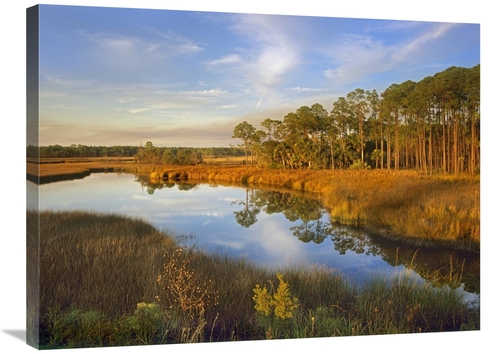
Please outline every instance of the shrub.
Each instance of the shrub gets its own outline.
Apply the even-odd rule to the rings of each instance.
[[[163,312],[158,304],[141,302],[142,303],[138,303],[133,316],[128,317],[126,321],[127,326],[131,333],[131,337],[136,339],[139,344],[153,344],[156,337],[165,335],[167,331],[163,333],[159,332],[162,327],[164,317],[165,317]]]
[[[161,293],[156,298],[166,309],[166,316],[180,332],[179,342],[197,342],[202,340],[203,336],[203,332],[206,322],[204,317],[206,309],[211,306],[216,305],[218,300],[217,292],[213,288],[212,279],[204,279],[202,272],[195,272],[191,264],[194,258],[186,251],[181,248],[178,248],[170,254],[168,261],[164,264],[162,273],[158,276],[157,281],[161,289]]]
[[[49,338],[48,347],[56,348],[61,346],[70,347],[96,347],[105,345],[104,340],[111,332],[111,327],[110,322],[104,314],[93,310],[87,311],[83,311],[76,309],[72,309],[62,312],[57,310],[53,311],[49,311]]]
[[[293,319],[295,310],[299,307],[299,300],[291,295],[288,283],[284,281],[283,274],[277,272],[277,276],[279,283],[277,290],[271,295],[268,291],[267,287],[261,287],[258,283],[254,289],[253,300],[255,304],[254,308],[257,310],[259,325],[266,328],[266,338],[270,339],[276,336],[279,331],[288,329],[286,320]]]

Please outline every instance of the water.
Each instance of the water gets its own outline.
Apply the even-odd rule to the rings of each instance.
[[[27,181],[28,194],[39,188],[39,206],[41,210],[88,210],[100,212],[112,212],[145,219],[159,229],[171,232],[184,244],[197,247],[207,252],[245,258],[249,262],[272,269],[294,266],[324,266],[337,269],[354,282],[360,284],[376,276],[388,278],[411,267],[409,273],[422,280],[438,272],[446,276],[452,270],[463,272],[463,282],[461,286],[473,301],[479,295],[479,254],[440,249],[423,249],[376,238],[360,229],[332,224],[327,211],[314,195],[284,190],[278,191],[240,187],[203,184],[183,184],[165,183],[155,184],[130,174],[96,173],[82,179],[37,185]],[[28,201],[28,208],[37,207],[33,201]]]

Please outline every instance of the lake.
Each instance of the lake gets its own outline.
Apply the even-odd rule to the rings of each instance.
[[[159,229],[173,234],[179,241],[187,246],[192,246],[209,253],[241,257],[254,264],[271,269],[276,269],[293,266],[323,266],[337,269],[352,281],[360,285],[374,277],[389,278],[404,270],[423,281],[438,273],[445,277],[451,271],[463,273],[461,288],[472,302],[479,299],[479,254],[448,249],[414,247],[370,235],[361,228],[343,226],[331,222],[328,212],[315,195],[296,191],[204,184],[151,183],[148,179],[130,174],[104,173],[95,173],[85,178],[38,185],[27,181],[28,194],[39,188],[38,206],[42,210],[87,210],[99,212],[111,212],[144,219]],[[36,201],[28,200],[28,208],[36,208]]]

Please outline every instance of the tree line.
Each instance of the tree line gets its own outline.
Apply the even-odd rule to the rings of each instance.
[[[243,151],[241,148],[233,146],[227,147],[193,148],[195,147],[155,147],[151,141],[148,141],[145,145],[140,147],[135,157],[137,162],[142,163],[156,165],[166,164],[169,165],[197,165],[205,163],[204,158],[213,158],[233,156],[243,156]]]
[[[212,158],[232,156],[243,156],[245,152],[240,148],[235,146],[225,147],[206,147],[200,148],[178,147],[155,147],[152,142],[148,141],[145,145],[135,146],[90,146],[78,144],[73,144],[69,146],[63,146],[57,144],[37,147],[33,145],[27,146],[26,154],[28,158],[80,158],[103,157],[133,157],[138,163],[157,164],[169,164],[190,165],[199,164],[204,162],[203,158]]]
[[[90,146],[79,144],[73,144],[69,146],[64,146],[58,144],[42,146],[39,147],[32,145],[27,146],[27,158],[67,158],[90,157],[133,157],[139,150],[139,146]]]
[[[335,101],[329,111],[317,102],[311,106],[303,106],[288,114],[281,120],[266,118],[258,129],[246,121],[241,122],[234,128],[232,137],[241,140],[247,163],[286,169],[320,169],[373,168],[393,170],[414,169],[428,174],[468,172],[472,174],[480,172],[480,64],[471,68],[452,67],[416,82],[409,80],[399,84],[393,84],[380,94],[375,90],[356,89]]]

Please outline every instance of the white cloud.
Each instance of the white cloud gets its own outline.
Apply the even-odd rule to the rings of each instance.
[[[179,94],[184,95],[191,95],[210,96],[219,96],[227,94],[228,92],[224,90],[218,89],[220,88],[214,88],[216,89],[204,90],[182,91],[178,92]]]
[[[92,83],[88,80],[81,80],[69,79],[63,76],[56,76],[43,74],[41,75],[40,86],[42,87],[47,84],[57,86],[55,87],[67,89],[68,87],[75,88],[87,87]]]
[[[429,62],[429,58],[436,58],[439,54],[439,46],[443,45],[444,38],[457,24],[443,23],[401,22],[397,21],[384,27],[376,27],[377,31],[391,32],[399,34],[411,29],[411,33],[417,33],[410,38],[406,32],[397,42],[389,43],[374,39],[370,36],[346,34],[327,54],[332,60],[332,68],[323,71],[324,76],[339,85],[351,83],[362,80],[373,74],[385,72],[404,66],[409,69],[408,63],[414,64],[418,63]],[[417,32],[416,27],[425,29]]]
[[[199,52],[204,50],[203,47],[190,43],[184,43],[179,46],[180,52],[181,53],[194,53]]]
[[[259,98],[259,99],[255,107],[255,108],[259,108],[261,105],[263,100],[264,94],[262,94]]]
[[[40,91],[39,93],[39,97],[42,98],[51,98],[62,97],[67,95],[67,93],[63,92],[59,92],[51,91],[53,92],[45,91]]]
[[[137,101],[137,99],[133,97],[119,97],[121,98],[117,98],[116,100],[121,103],[129,103]]]
[[[149,108],[142,108],[138,109],[130,109],[127,111],[131,114],[134,114],[148,111],[151,109]]]
[[[99,32],[100,33],[90,33],[84,30],[77,30],[76,33],[82,36],[101,47],[106,48],[114,49],[114,50],[130,52],[135,50],[140,43],[136,38]]]
[[[175,102],[172,100],[168,102],[156,102],[152,104],[151,104],[150,108],[153,109],[159,110],[174,109],[185,108],[189,106],[185,103],[179,102]]]
[[[298,63],[297,53],[291,48],[281,43],[277,46],[266,46],[259,54],[255,64],[249,64],[254,69],[249,72],[251,78],[255,85],[262,90],[276,87],[281,82],[285,75],[291,71]]]
[[[108,50],[106,54],[112,56],[116,54],[123,55],[128,55],[130,60],[130,56],[135,55],[149,57],[158,59],[203,51],[203,47],[196,44],[188,39],[176,34],[172,33],[165,34],[149,28],[144,28],[147,32],[152,33],[155,37],[150,37],[146,40],[142,39],[140,33],[136,36],[125,36],[120,34],[100,32],[93,33],[83,30],[76,31],[76,33],[82,36],[99,47]]]
[[[407,44],[404,45],[398,49],[393,50],[392,58],[396,61],[413,61],[416,54],[419,58],[424,50],[425,52],[425,47],[430,44],[435,40],[441,37],[451,30],[457,24],[447,23],[441,23],[435,28],[433,27]]]
[[[242,58],[237,54],[230,54],[223,57],[208,62],[207,64],[210,66],[215,66],[233,64],[241,62]]]
[[[369,75],[388,71],[409,63],[414,63],[429,59],[429,47],[436,45],[437,41],[452,29],[455,24],[441,23],[436,25],[430,24],[426,26],[427,30],[410,39],[405,38],[398,43],[388,43],[374,39],[370,36],[353,35],[349,34],[345,35],[327,54],[331,59],[332,67],[323,71],[324,76],[338,84],[347,84],[366,79]],[[405,29],[414,29],[416,24],[403,22],[402,24],[389,25],[384,28],[386,32],[393,31],[401,31]]]
[[[263,101],[264,93],[267,97],[283,83],[285,79],[300,63],[300,49],[290,25],[284,17],[272,16],[248,15],[241,14],[234,17],[230,29],[237,35],[243,38],[243,42],[233,49],[233,52],[207,63],[213,68],[228,71],[231,76],[231,83],[240,85],[245,92],[252,93]]]
[[[386,69],[388,65],[387,55],[391,52],[392,48],[385,45],[382,42],[374,40],[370,37],[355,35],[346,35],[338,44],[334,45],[332,50],[328,54],[332,59],[333,66],[338,66],[334,69],[327,69],[323,72],[325,77],[332,80],[338,85],[347,84],[359,80],[372,73],[379,72]]]
[[[287,90],[301,92],[315,92],[322,91],[324,90],[320,88],[316,88],[302,87],[297,86],[295,87],[287,88]]]
[[[61,103],[51,106],[54,108],[68,110],[72,110],[72,108],[66,106]]]
[[[377,73],[388,69],[384,63],[373,63],[373,66],[371,67],[364,65],[357,65],[353,63],[351,64],[342,66],[336,69],[329,69],[324,71],[323,73],[326,78],[331,79],[334,83],[338,85],[349,84],[357,81],[361,81],[365,79],[371,74]]]
[[[204,50],[204,48],[196,44],[189,39],[183,36],[171,31],[167,33],[161,33],[157,32],[160,36],[168,41],[170,47],[174,43],[178,43],[182,53],[186,53],[197,52]]]

